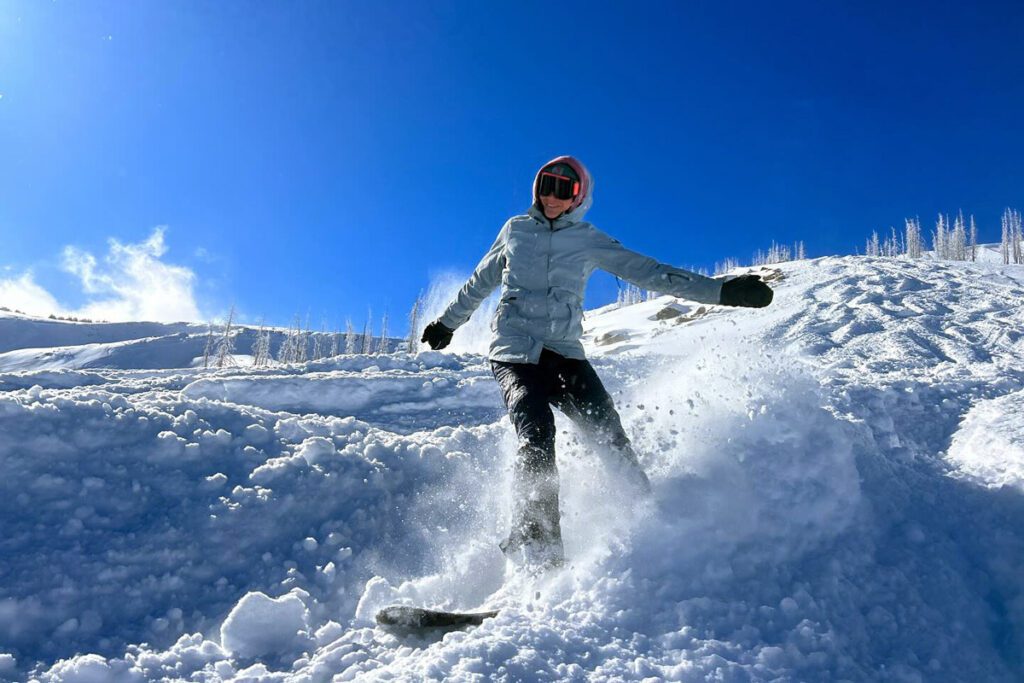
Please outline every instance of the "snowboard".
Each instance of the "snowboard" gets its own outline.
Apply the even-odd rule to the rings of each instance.
[[[429,609],[403,605],[393,605],[384,608],[377,613],[376,618],[377,623],[383,626],[404,628],[414,630],[421,629],[454,628],[471,625],[480,625],[485,619],[495,617],[499,611],[467,612],[455,612]]]

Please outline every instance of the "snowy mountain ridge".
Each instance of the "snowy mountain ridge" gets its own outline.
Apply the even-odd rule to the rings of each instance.
[[[617,496],[614,476],[559,414],[558,448],[565,541],[572,566],[538,586],[506,585],[498,541],[507,524],[509,467],[516,441],[483,355],[434,353],[352,356],[281,368],[7,370],[0,378],[0,458],[5,471],[0,498],[0,677],[46,681],[454,680],[1019,680],[1024,674],[1024,271],[1020,266],[853,257],[781,264],[775,303],[761,311],[707,307],[667,298],[587,314],[585,344],[655,485],[655,502],[643,506]],[[400,601],[461,609],[499,602],[502,612],[475,629],[426,638],[386,631],[371,623],[376,608]]]

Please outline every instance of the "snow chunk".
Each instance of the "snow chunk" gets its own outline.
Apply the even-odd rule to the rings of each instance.
[[[272,598],[261,592],[250,592],[241,599],[229,614],[221,629],[222,647],[236,656],[254,657],[285,652],[292,648],[302,632],[307,631],[309,614],[303,601],[293,592],[279,598]]]

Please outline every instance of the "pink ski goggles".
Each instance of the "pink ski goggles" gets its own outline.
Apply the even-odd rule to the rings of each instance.
[[[550,195],[554,195],[557,199],[564,200],[572,199],[578,195],[580,190],[580,182],[568,177],[544,171],[540,175],[538,191],[538,195],[542,197]]]

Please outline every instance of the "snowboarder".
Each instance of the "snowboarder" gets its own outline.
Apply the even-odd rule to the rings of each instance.
[[[583,219],[592,202],[593,178],[583,164],[572,156],[561,156],[545,164],[534,177],[533,204],[525,214],[510,218],[461,290],[439,318],[425,327],[421,340],[436,350],[448,346],[457,327],[466,322],[482,301],[501,283],[500,299],[491,322],[490,362],[520,444],[514,467],[514,503],[510,536],[499,545],[508,557],[534,568],[558,567],[564,561],[560,526],[558,474],[555,457],[555,427],[551,404],[560,409],[586,434],[615,453],[627,480],[640,491],[650,493],[650,483],[628,439],[612,401],[581,346],[584,289],[589,276],[597,267],[646,289],[709,304],[761,307],[770,304],[773,291],[755,275],[746,275],[724,282],[662,263],[630,250]]]

